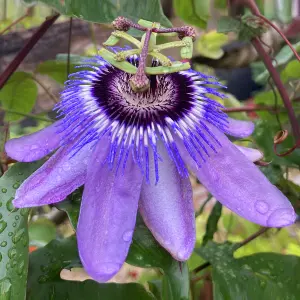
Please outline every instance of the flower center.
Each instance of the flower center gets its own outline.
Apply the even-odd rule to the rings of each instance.
[[[159,119],[163,118],[167,116],[177,119],[194,105],[194,99],[192,96],[193,91],[192,84],[184,75],[178,73],[163,75],[152,75],[149,77],[150,83],[150,88],[144,92],[135,93],[130,86],[129,81],[132,75],[124,72],[108,65],[109,70],[95,79],[92,85],[92,94],[96,99],[99,107],[105,111],[107,116],[116,119],[124,121],[133,116],[138,117],[136,120],[142,117],[149,121],[154,121],[153,118],[159,117]]]

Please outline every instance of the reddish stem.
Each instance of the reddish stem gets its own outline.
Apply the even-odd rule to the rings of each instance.
[[[14,59],[0,76],[0,90],[8,80],[10,77],[22,62],[31,50],[35,45],[43,36],[51,26],[57,19],[59,17],[59,13],[55,15],[47,18],[42,24],[39,28],[32,36],[26,44],[17,55]]]
[[[300,132],[297,119],[293,109],[292,104],[290,101],[289,96],[280,78],[280,76],[277,71],[274,67],[271,58],[264,49],[258,38],[253,38],[252,43],[258,53],[262,59],[274,82],[282,99],[287,110],[287,111],[295,138],[298,140],[300,139]]]
[[[1,31],[0,34],[1,35],[3,34],[15,25],[20,22],[24,19],[29,16],[30,12],[29,8],[24,15],[14,21],[8,26]]]

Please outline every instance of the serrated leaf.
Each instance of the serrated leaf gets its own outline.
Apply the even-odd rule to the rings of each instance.
[[[0,101],[5,109],[23,113],[24,114],[30,113],[32,110],[36,101],[38,91],[37,86],[35,82],[32,78],[31,74],[24,72],[15,72],[4,86],[0,91]],[[9,112],[7,112],[5,117],[6,121],[16,121],[20,119],[24,118],[24,116]]]
[[[46,246],[35,251],[30,256],[29,275],[27,296],[27,300],[55,299],[66,299],[79,300],[83,299],[104,300],[116,299],[125,300],[140,299],[151,300],[155,299],[153,295],[146,291],[142,285],[134,283],[126,284],[121,284],[109,283],[101,284],[91,280],[83,282],[71,282],[60,279],[60,274],[61,270],[69,265],[69,263],[78,259],[77,246],[75,237],[71,237],[61,241],[55,240],[50,243]]]
[[[234,18],[227,16],[223,16],[218,20],[217,27],[217,32],[221,33],[225,33],[234,32],[238,33],[241,28],[241,22],[238,20]]]
[[[136,22],[140,19],[145,19],[151,21],[160,23],[166,27],[171,27],[171,24],[164,14],[159,0],[148,0],[142,3],[138,0],[124,0],[119,2],[108,0],[103,0],[99,1],[93,0],[67,0],[63,1],[57,0],[41,0],[37,2],[41,2],[50,6],[60,13],[67,16],[79,18],[84,20],[99,23],[110,23],[118,16],[123,16],[131,19]],[[27,3],[33,3],[37,0],[22,0]]]
[[[219,300],[227,300],[238,299],[251,300],[255,299],[274,300],[297,300],[300,292],[300,285],[296,274],[300,273],[300,258],[295,256],[270,253],[260,253],[237,259],[233,258],[233,252],[236,246],[229,243],[219,244],[209,242],[206,246],[196,250],[200,255],[211,263],[212,267],[212,272],[214,299]]]
[[[1,260],[0,277],[0,300],[16,300],[25,299],[27,277],[28,259],[28,230],[27,225],[28,209],[18,209],[14,208],[12,201],[14,198],[16,190],[25,179],[34,172],[37,168],[41,166],[41,162],[34,163],[18,163],[11,167],[0,179],[0,190],[1,198],[0,213],[1,217],[0,224],[0,256]]]
[[[199,1],[193,0],[184,0],[186,1],[178,0],[174,0],[173,3],[176,14],[177,15],[183,20],[187,23],[201,28],[206,28],[208,19],[210,15],[209,8],[210,4],[210,0],[203,0]]]

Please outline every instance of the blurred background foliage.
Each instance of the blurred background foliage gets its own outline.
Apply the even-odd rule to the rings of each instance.
[[[47,206],[24,211],[13,208],[11,203],[16,189],[43,161],[33,164],[7,162],[13,166],[0,179],[1,206],[0,211],[0,299],[23,299],[26,292],[28,299],[222,299],[226,300],[245,299],[300,299],[300,229],[298,223],[285,229],[270,229],[243,246],[239,244],[258,231],[260,227],[241,218],[224,208],[212,198],[201,184],[192,176],[197,229],[197,247],[187,264],[177,262],[155,242],[151,234],[139,218],[126,264],[110,284],[99,284],[90,280],[82,268],[76,246],[75,232],[83,189],[77,190],[64,201],[52,207]],[[261,29],[245,23],[240,19],[231,17],[245,15],[248,11],[236,11],[228,13],[227,0],[204,1],[184,0],[149,0],[142,2],[138,0],[102,0],[96,1],[64,0],[46,0],[38,1],[0,0],[0,72],[4,70],[40,24],[50,15],[57,11],[63,14],[38,43],[0,91],[1,137],[1,162],[6,160],[3,147],[6,140],[36,131],[50,124],[56,119],[52,108],[59,100],[59,94],[67,77],[68,71],[73,72],[76,65],[86,57],[95,55],[112,30],[109,24],[116,16],[121,15],[137,20],[141,18],[161,22],[164,26],[190,24],[197,28],[197,38],[191,63],[196,70],[217,76],[228,88],[226,92],[228,97],[223,102],[232,117],[256,122],[256,130],[250,138],[238,143],[260,149],[264,154],[265,163],[261,168],[270,181],[285,193],[299,213],[300,206],[300,150],[296,149],[292,154],[282,157],[275,155],[273,147],[273,138],[280,129],[291,130],[282,100],[267,70],[250,43],[253,31]],[[274,30],[269,27],[261,33],[261,39],[281,76],[299,120],[300,106],[300,67],[291,50]],[[256,1],[262,13],[284,32],[298,53],[300,53],[300,34],[299,29],[300,1],[283,0],[266,1]],[[277,152],[283,152],[292,147],[294,140],[290,137],[278,147]],[[68,57],[70,26],[69,17],[73,17],[69,67]],[[178,52],[173,49],[168,54],[179,60]],[[8,27],[17,20],[17,24]]]

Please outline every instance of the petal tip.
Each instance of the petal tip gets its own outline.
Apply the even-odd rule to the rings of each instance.
[[[111,279],[114,275],[116,275],[120,269],[122,265],[121,264],[110,262],[112,263],[100,263],[94,264],[90,267],[85,267],[86,272],[95,280],[101,283],[102,282],[106,282]]]
[[[281,208],[283,209],[278,209],[273,212],[269,217],[267,221],[267,226],[270,227],[285,227],[291,225],[295,222],[297,217],[293,209],[291,208]]]

